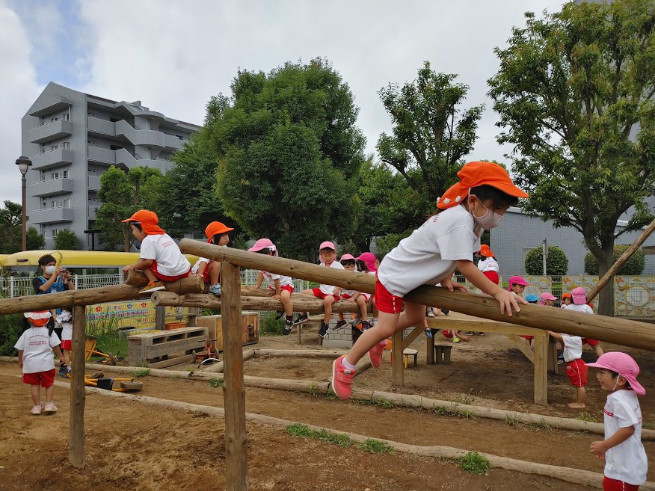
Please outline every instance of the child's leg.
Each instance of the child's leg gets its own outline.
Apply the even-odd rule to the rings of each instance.
[[[324,299],[324,323],[328,325],[332,318],[332,305],[335,301],[335,297],[331,295],[327,295]]]
[[[145,269],[141,272],[143,272],[149,281],[150,282],[155,282],[160,281],[151,269]]]
[[[70,366],[71,361],[70,358],[70,351],[66,349],[64,349],[63,351],[62,349],[63,357],[63,361],[66,366]]]
[[[219,284],[219,280],[221,268],[221,261],[210,261],[207,267],[208,267],[209,273],[210,285],[215,285]]]
[[[284,310],[286,316],[293,316],[293,304],[289,290],[281,290],[280,297],[281,303],[283,304]]]
[[[51,403],[53,402],[54,396],[54,385],[49,386],[51,387],[46,388],[45,392],[46,396],[46,404]]]
[[[584,402],[585,400],[586,393],[585,388],[584,386],[580,387],[576,387],[576,402],[570,403],[567,405],[571,408],[581,409],[586,407]]]
[[[40,405],[40,384],[35,384],[31,385],[31,395],[33,400],[34,406],[36,406]]]
[[[367,306],[365,298],[361,295],[359,295],[356,299],[356,301],[359,307],[360,315],[361,320],[366,320],[367,316]]]
[[[358,339],[346,356],[346,361],[352,365],[356,365],[359,360],[372,348],[381,341],[393,335],[395,332],[417,324],[423,321],[425,314],[425,306],[410,302],[405,302],[405,309],[403,313],[399,314],[395,314],[380,312],[377,325],[365,331]]]

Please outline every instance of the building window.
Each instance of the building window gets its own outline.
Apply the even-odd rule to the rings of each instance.
[[[68,179],[69,177],[69,170],[64,170],[63,173],[63,177],[64,179]]]
[[[66,141],[62,143],[62,148],[65,149],[70,149],[70,142],[68,141]]]
[[[52,236],[53,238],[57,236],[58,232],[58,229],[53,228],[52,231]]]

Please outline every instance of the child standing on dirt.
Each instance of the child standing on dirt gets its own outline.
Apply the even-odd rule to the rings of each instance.
[[[140,253],[140,258],[138,262],[124,267],[122,272],[126,273],[132,270],[140,270],[145,274],[149,283],[139,291],[143,294],[165,289],[164,283],[177,281],[190,275],[191,265],[172,238],[162,229],[158,226],[158,216],[150,210],[143,209],[136,212],[129,218],[122,221],[128,224],[135,238],[141,242]]]
[[[60,365],[59,374],[61,376],[67,378],[71,372],[71,362],[70,355],[72,348],[72,336],[73,332],[72,315],[70,311],[64,310],[55,318],[57,322],[62,328],[62,335],[60,348],[64,357],[60,360],[64,363]]]
[[[221,261],[212,260],[208,258],[200,257],[191,270],[191,274],[197,276],[202,276],[204,282],[209,284],[208,292],[220,297],[221,293],[220,275],[221,267]],[[217,221],[212,221],[205,229],[205,234],[208,243],[221,246],[227,246],[230,240],[229,236],[229,232],[235,229],[226,226],[222,223]]]
[[[524,299],[510,294],[484,276],[473,262],[473,254],[480,249],[480,237],[484,229],[489,230],[499,225],[507,208],[518,203],[518,198],[529,196],[514,185],[506,171],[497,164],[489,162],[472,162],[463,166],[458,175],[460,181],[446,191],[437,204],[439,210],[386,256],[378,269],[375,294],[379,317],[377,325],[363,333],[348,353],[334,361],[332,373],[332,389],[339,398],[349,399],[357,362],[368,352],[374,368],[380,367],[386,339],[398,331],[423,322],[426,310],[426,305],[404,300],[406,294],[424,284],[433,285],[440,282],[443,287],[451,291],[458,290],[466,291],[466,286],[451,282],[455,267],[475,286],[499,301],[501,312],[511,316],[513,310],[520,311],[519,303],[525,303]]]
[[[28,312],[24,314],[31,326],[23,332],[14,347],[18,350],[18,363],[23,372],[22,382],[31,385],[31,394],[34,405],[31,410],[31,414],[38,415],[42,413],[53,413],[57,411],[54,401],[54,387],[55,371],[53,350],[60,359],[64,357],[59,347],[60,341],[55,332],[49,332],[47,325],[52,315],[49,311],[40,311],[36,312]],[[40,387],[45,387],[46,402],[43,408],[40,398]]]
[[[571,293],[573,303],[565,307],[567,310],[585,313],[593,315],[594,313],[592,308],[587,304],[586,291],[583,287],[576,287]],[[596,356],[600,357],[604,352],[604,351],[598,340],[587,338],[583,338],[583,344],[587,344],[595,350]]]
[[[364,323],[367,323],[367,303],[369,299],[369,294],[352,290],[342,290],[341,295],[341,299],[355,301],[359,308],[359,313],[354,315],[352,323],[352,335],[353,341],[356,341],[361,334],[368,326],[364,326]],[[357,271],[356,258],[350,254],[343,254],[340,261],[345,270],[355,272]],[[343,313],[340,313],[337,328],[346,324]]]
[[[566,364],[566,373],[574,387],[576,387],[576,401],[568,404],[569,408],[580,409],[585,408],[586,387],[588,375],[588,368],[582,360],[582,338],[578,336],[574,336],[566,334],[548,331],[549,335],[561,342],[563,349],[563,357]]]
[[[590,451],[600,460],[605,460],[603,490],[635,490],[646,481],[648,461],[641,439],[642,425],[642,416],[638,396],[646,393],[645,389],[636,379],[640,370],[635,360],[624,352],[609,352],[604,354],[595,362],[586,365],[598,369],[596,375],[602,389],[609,392],[604,409],[604,440],[591,442]]]
[[[259,289],[266,278],[269,289],[275,290],[274,299],[281,301],[284,308],[284,313],[286,317],[284,331],[284,335],[289,335],[293,327],[293,303],[291,296],[294,290],[294,285],[291,277],[267,272],[260,270],[258,276],[255,289]],[[278,256],[277,248],[272,241],[266,238],[260,238],[248,251],[255,252],[272,256]]]
[[[325,337],[329,328],[329,323],[332,318],[332,304],[339,300],[341,289],[331,285],[321,284],[319,287],[302,291],[301,293],[314,295],[316,297],[323,300],[324,312],[324,320],[318,335],[322,338]],[[319,250],[320,262],[322,266],[343,270],[344,268],[340,262],[336,261],[336,247],[331,241],[325,241],[320,244]]]

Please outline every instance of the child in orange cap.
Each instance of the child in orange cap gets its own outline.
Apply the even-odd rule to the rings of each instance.
[[[31,326],[22,334],[14,347],[18,350],[18,363],[23,372],[22,382],[31,385],[31,393],[34,405],[30,413],[38,416],[43,410],[47,413],[53,413],[57,411],[54,401],[54,388],[55,370],[53,350],[61,360],[63,355],[59,347],[60,341],[56,333],[49,331],[47,325],[52,313],[48,311],[40,311],[36,312],[27,312],[23,314]],[[44,408],[40,401],[40,387],[45,387],[46,401]]]
[[[221,286],[220,282],[221,262],[202,257],[201,256],[191,270],[191,274],[203,277],[203,281],[210,284],[208,292],[219,297],[221,294]],[[226,246],[229,242],[229,232],[235,230],[217,221],[212,221],[205,229],[205,234],[208,243],[220,246]]]
[[[482,273],[494,283],[499,285],[499,265],[495,258],[488,244],[482,244],[479,251],[480,259],[478,262],[478,267]]]
[[[475,286],[498,301],[501,313],[512,314],[512,310],[519,311],[519,303],[526,303],[523,298],[515,296],[496,285],[485,276],[472,261],[474,253],[480,249],[480,240],[483,230],[498,227],[507,208],[518,203],[518,198],[529,196],[514,185],[506,171],[497,164],[489,162],[472,162],[463,166],[458,175],[460,181],[446,191],[437,203],[438,211],[395,248],[385,256],[378,268],[375,295],[377,308],[379,312],[377,325],[363,333],[347,354],[334,361],[331,387],[337,396],[343,399],[349,399],[357,362],[368,352],[372,363],[376,368],[381,365],[386,339],[398,331],[423,322],[426,310],[425,305],[403,299],[406,294],[422,285],[434,285],[438,283],[450,290],[466,290],[465,286],[452,282],[451,278],[456,268]]]
[[[122,221],[128,224],[135,238],[141,242],[140,253],[140,258],[138,262],[124,267],[122,272],[126,273],[132,270],[141,270],[145,274],[149,281],[148,285],[139,291],[142,293],[148,293],[165,289],[164,283],[176,281],[188,276],[191,268],[190,264],[171,237],[164,232],[158,225],[158,216],[150,210],[143,209],[136,212],[129,218]]]

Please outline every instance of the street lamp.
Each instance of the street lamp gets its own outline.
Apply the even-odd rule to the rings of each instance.
[[[22,177],[22,251],[26,250],[26,182],[26,174],[32,164],[31,160],[24,156],[20,156],[16,161],[16,165],[17,165],[21,173]]]

